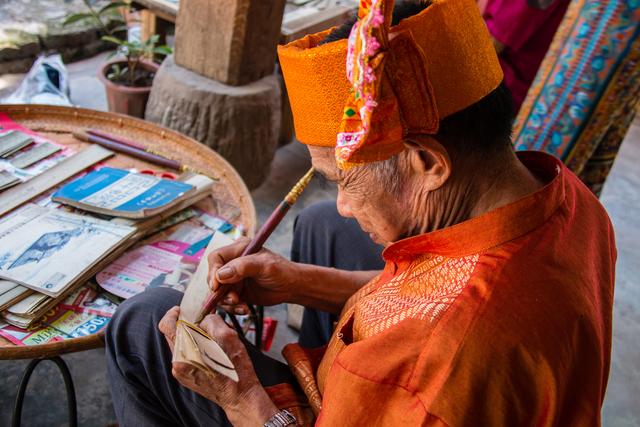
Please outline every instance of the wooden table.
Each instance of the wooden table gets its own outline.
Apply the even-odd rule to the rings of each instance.
[[[31,105],[0,105],[0,111],[23,126],[35,131],[54,141],[68,146],[79,152],[87,144],[74,138],[72,133],[89,127],[98,129],[136,141],[168,157],[179,161],[207,174],[216,180],[210,196],[205,201],[207,210],[220,216],[237,226],[242,226],[248,235],[253,235],[257,222],[255,209],[250,193],[240,177],[230,164],[214,151],[192,139],[171,130],[137,119],[127,116],[78,108]],[[67,367],[59,356],[66,353],[77,352],[104,346],[104,331],[88,336],[34,346],[16,346],[8,341],[0,338],[0,360],[33,359],[25,372],[16,403],[16,409],[21,408],[21,402],[31,373],[40,360],[51,359],[59,366],[65,380],[69,402],[73,401],[75,411],[75,397],[71,380]],[[155,165],[122,155],[117,155],[105,162],[113,167],[145,169],[163,169]]]
[[[160,44],[166,44],[166,35],[170,28],[175,24],[178,11],[178,3],[166,0],[133,0],[131,3],[134,8],[140,10],[141,28],[141,36],[142,40],[146,40],[154,34],[160,35]]]
[[[287,4],[281,28],[281,43],[285,44],[307,34],[318,32],[341,24],[347,20],[358,7],[358,1],[344,1],[341,5],[334,6],[303,17],[287,16],[302,7],[291,4]],[[132,0],[132,5],[141,11],[141,38],[145,40],[157,33],[160,37],[161,43],[165,43],[167,31],[176,21],[180,3],[167,0]]]

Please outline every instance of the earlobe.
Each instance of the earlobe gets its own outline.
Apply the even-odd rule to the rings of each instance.
[[[405,146],[408,151],[409,162],[412,170],[415,175],[420,177],[426,190],[433,191],[443,186],[451,175],[452,169],[452,163],[449,154],[443,145],[433,138],[426,136],[420,136],[404,142]]]

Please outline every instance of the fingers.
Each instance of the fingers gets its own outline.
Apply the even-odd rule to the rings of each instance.
[[[247,304],[241,303],[243,304],[221,304],[220,307],[224,310],[229,313],[232,313],[238,315],[245,315],[249,314],[249,309]]]
[[[209,268],[208,281],[211,284],[214,279],[214,274],[216,270],[224,265],[231,260],[239,257],[251,240],[247,237],[244,236],[239,238],[232,244],[218,249],[209,254],[208,259]]]
[[[159,330],[163,333],[172,351],[173,351],[173,346],[175,339],[176,330],[178,317],[179,317],[180,309],[178,306],[174,306],[168,311],[161,320],[158,325]]]
[[[232,290],[223,298],[222,303],[222,304],[231,306],[239,304],[240,300],[240,299],[237,292],[233,290]]]
[[[233,284],[239,282],[244,279],[257,276],[261,273],[264,263],[263,254],[256,254],[234,259],[228,262],[216,271],[215,276],[218,283],[225,284]]]
[[[204,330],[214,339],[232,361],[244,347],[235,329],[226,323],[220,315],[207,315],[199,325]]]
[[[172,373],[175,378],[179,380],[184,379],[191,378],[195,376],[197,372],[197,368],[189,364],[182,362],[172,362]]]
[[[203,329],[212,337],[216,338],[216,341],[224,348],[223,342],[233,337],[237,338],[237,334],[220,316],[216,315],[207,315],[202,321],[199,326]]]
[[[215,395],[215,391],[211,389],[211,381],[207,374],[201,370],[189,364],[181,362],[172,362],[172,374],[174,378],[184,386],[192,390],[197,392],[210,399]]]

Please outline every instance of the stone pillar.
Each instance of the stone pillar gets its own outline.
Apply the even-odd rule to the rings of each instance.
[[[183,133],[215,149],[236,168],[250,189],[259,186],[266,177],[278,143],[281,113],[280,84],[274,73],[276,54],[285,0],[181,0],[177,19],[174,57],[167,58],[156,75],[147,107],[145,118]]]
[[[189,136],[214,149],[234,166],[250,189],[258,187],[266,177],[277,146],[281,116],[281,98],[278,77],[273,74],[249,84],[241,86],[230,86],[200,75],[175,64],[173,57],[169,56],[163,63],[156,75],[146,111],[146,119],[155,123],[159,123]]]

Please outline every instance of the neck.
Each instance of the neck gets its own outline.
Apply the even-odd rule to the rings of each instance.
[[[544,185],[519,161],[514,152],[510,151],[497,160],[492,160],[495,164],[489,167],[483,162],[458,166],[459,173],[453,174],[442,188],[431,192],[418,191],[413,193],[419,196],[412,201],[414,208],[412,217],[416,223],[410,228],[410,235],[415,235],[446,228],[481,215],[518,200],[534,192]]]

